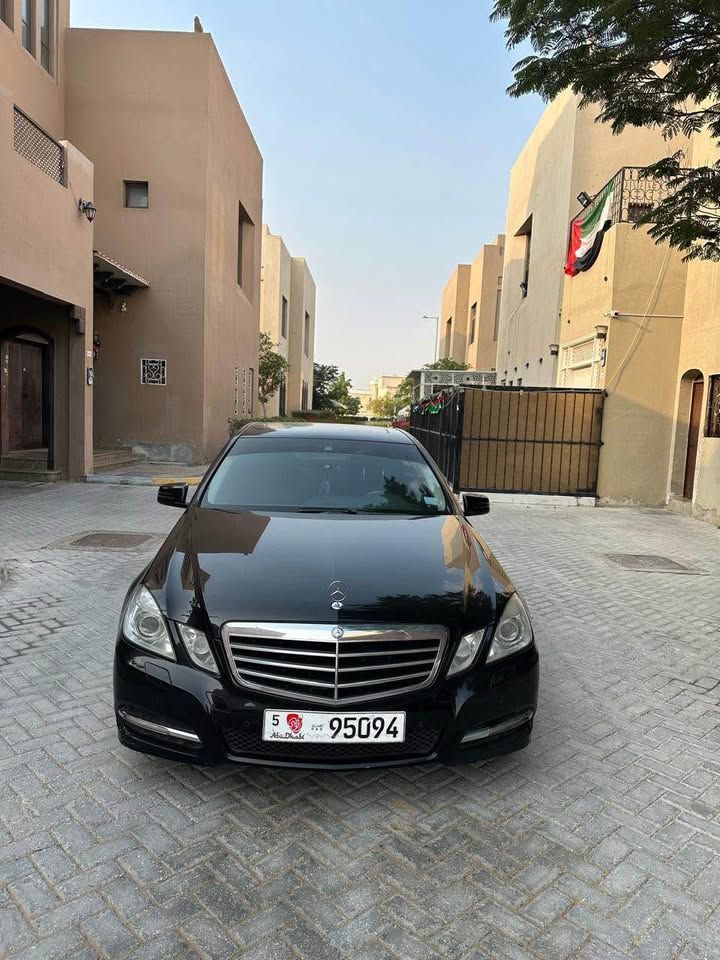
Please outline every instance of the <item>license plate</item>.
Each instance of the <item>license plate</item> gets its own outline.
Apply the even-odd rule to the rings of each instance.
[[[286,741],[324,743],[354,743],[358,742],[403,743],[405,738],[405,712],[385,713],[344,713],[314,712],[302,710],[290,711],[264,710],[263,741]]]

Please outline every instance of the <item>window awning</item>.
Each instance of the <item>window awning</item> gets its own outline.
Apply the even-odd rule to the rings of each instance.
[[[93,282],[95,290],[113,294],[130,295],[138,289],[150,287],[149,281],[140,276],[102,252],[93,250]]]

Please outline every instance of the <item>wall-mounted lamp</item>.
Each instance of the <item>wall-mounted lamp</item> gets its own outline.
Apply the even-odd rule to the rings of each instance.
[[[555,343],[551,343],[549,346],[550,355],[554,357],[559,356],[559,344]]]
[[[78,202],[78,208],[80,213],[84,215],[91,224],[94,221],[97,210],[92,201],[80,199]]]
[[[592,201],[592,198],[585,191],[581,191],[577,196],[577,199],[583,208],[587,207]]]
[[[608,325],[603,324],[599,324],[595,326],[596,335],[597,339],[602,341],[606,340],[608,331]]]
[[[530,364],[528,360],[525,364],[525,367],[529,369]]]
[[[538,359],[538,363],[541,364],[543,363],[543,357],[541,357]]]

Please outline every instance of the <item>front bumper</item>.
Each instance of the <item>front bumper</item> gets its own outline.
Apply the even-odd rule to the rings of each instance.
[[[333,769],[411,764],[433,760],[451,764],[483,759],[523,748],[529,742],[537,701],[538,679],[538,654],[535,646],[490,666],[481,665],[453,681],[439,680],[427,690],[337,708],[339,713],[351,713],[402,710],[406,712],[406,741],[402,744],[310,744],[261,741],[263,710],[336,709],[332,705],[312,706],[244,689],[227,678],[218,678],[194,668],[148,655],[121,638],[116,648],[114,686],[119,739],[126,747],[163,757],[200,764],[238,763]]]

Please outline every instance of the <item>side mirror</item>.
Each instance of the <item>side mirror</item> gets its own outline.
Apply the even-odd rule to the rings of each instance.
[[[165,505],[182,508],[186,507],[187,503],[188,483],[169,483],[160,485],[158,489],[157,499],[158,503]]]
[[[488,514],[490,511],[490,501],[488,497],[484,495],[473,495],[463,494],[462,497],[463,512],[465,516],[476,516]]]

